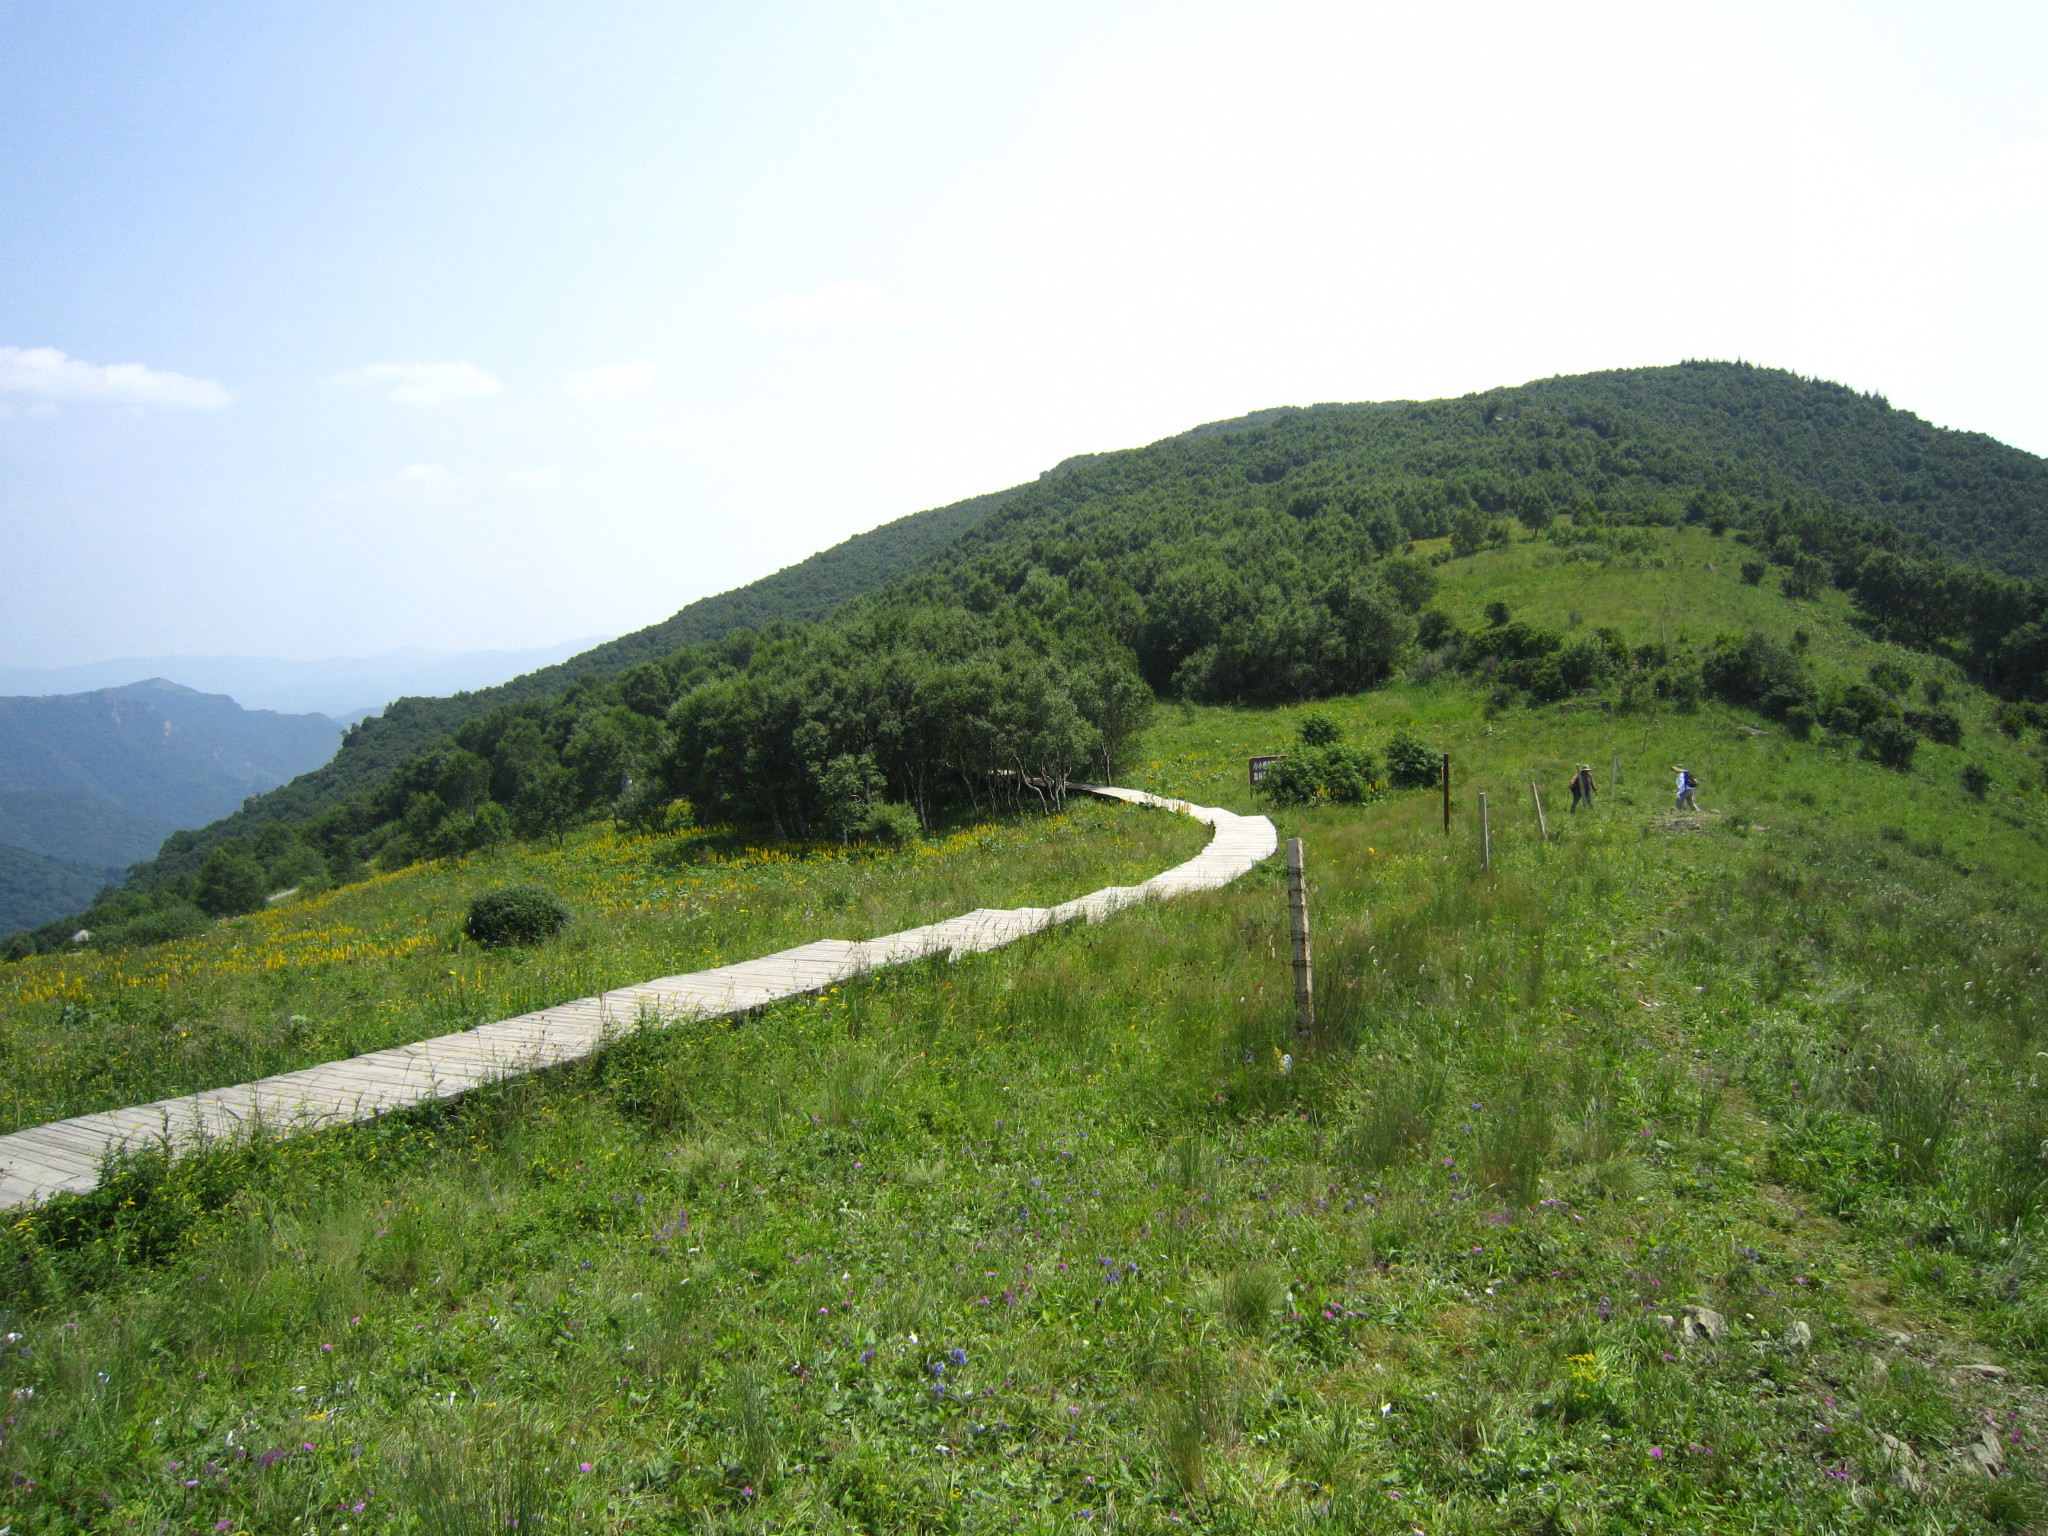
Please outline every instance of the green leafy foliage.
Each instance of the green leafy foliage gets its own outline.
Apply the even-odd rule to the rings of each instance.
[[[269,884],[264,869],[251,853],[220,845],[210,853],[199,874],[193,903],[202,911],[216,917],[231,916],[260,910],[269,895]]]
[[[464,933],[471,941],[489,948],[538,944],[556,935],[569,924],[571,913],[558,897],[540,886],[529,884],[493,889],[473,899],[464,920]]]
[[[1342,742],[1340,726],[1326,714],[1310,713],[1299,722],[1299,748],[1270,764],[1258,788],[1263,798],[1275,806],[1360,805],[1372,803],[1383,795],[1383,785],[1379,760],[1369,749]]]
[[[1441,754],[1428,747],[1420,738],[1409,732],[1397,731],[1390,738],[1387,745],[1387,768],[1389,781],[1395,788],[1417,788],[1437,785],[1441,776]]]

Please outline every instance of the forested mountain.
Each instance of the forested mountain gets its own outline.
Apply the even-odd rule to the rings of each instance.
[[[176,824],[142,817],[108,801],[84,794],[45,790],[0,790],[0,843],[97,870],[120,869],[152,856]]]
[[[9,930],[29,929],[45,923],[56,914],[83,910],[118,872],[91,868],[52,858],[18,847],[0,843],[0,924]]]
[[[243,799],[279,785],[330,758],[340,737],[339,728],[325,716],[245,711],[229,697],[203,694],[159,678],[73,696],[0,698],[0,791],[54,792],[109,803],[145,821],[180,826],[201,826],[235,809]]]
[[[340,731],[326,716],[244,711],[230,698],[204,694],[159,679],[77,695],[0,698],[0,845],[10,845],[4,877],[5,919],[12,926],[41,923],[78,907],[122,868],[150,856],[173,828],[204,826],[332,755]]]
[[[339,879],[371,857],[388,865],[517,836],[547,836],[602,808],[625,820],[658,820],[678,795],[706,814],[801,837],[887,827],[894,806],[929,815],[1089,772],[1111,772],[1155,694],[1206,702],[1302,700],[1371,688],[1423,649],[1450,665],[1487,663],[1535,698],[1609,681],[1681,697],[1705,687],[1858,731],[1913,732],[1898,710],[1803,693],[1776,658],[1638,655],[1609,642],[1519,632],[1466,636],[1429,607],[1437,564],[1506,540],[1511,521],[1549,540],[1560,560],[1626,555],[1645,527],[1702,524],[1748,545],[1757,582],[1773,571],[1788,597],[1845,589],[1873,632],[1949,656],[2010,697],[2040,696],[2048,670],[2048,602],[2037,579],[2048,542],[2048,465],[1979,436],[1943,431],[1843,387],[1740,364],[1691,363],[1547,381],[1452,400],[1283,408],[1204,426],[1145,448],[1072,460],[1030,485],[893,524],[743,591],[694,605],[667,623],[489,693],[402,704],[357,728],[336,763],[197,835],[180,834],[132,884],[138,900],[221,902],[223,860],[243,859],[236,900],[323,863]],[[841,604],[828,624],[782,622]],[[777,618],[758,633],[739,621],[763,613]]]

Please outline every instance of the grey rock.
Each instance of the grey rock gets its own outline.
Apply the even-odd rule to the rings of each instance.
[[[1955,1367],[1957,1375],[1987,1382],[2001,1382],[2006,1380],[2008,1372],[2003,1368],[1987,1363],[1969,1363]]]
[[[1920,1458],[1909,1444],[1887,1433],[1878,1432],[1879,1458],[1888,1480],[1893,1486],[1908,1492],[1919,1493],[1925,1488],[1920,1469]]]
[[[1995,1478],[2004,1475],[2006,1470],[2005,1456],[1995,1429],[1987,1427],[1981,1431],[1978,1437],[1964,1448],[1963,1459],[1966,1466],[1971,1466],[1986,1476]]]
[[[1881,1331],[1879,1337],[1889,1346],[1900,1349],[1907,1349],[1914,1343],[1914,1336],[1909,1333],[1897,1331]]]
[[[1813,1341],[1812,1327],[1803,1320],[1794,1320],[1784,1329],[1781,1340],[1784,1347],[1791,1350],[1805,1350],[1811,1348]]]
[[[1721,1342],[1728,1337],[1728,1327],[1723,1315],[1709,1308],[1696,1305],[1682,1307],[1677,1330],[1682,1339],[1710,1342]]]

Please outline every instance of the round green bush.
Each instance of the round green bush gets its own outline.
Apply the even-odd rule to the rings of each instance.
[[[568,909],[550,892],[534,884],[496,888],[477,897],[470,905],[464,927],[465,934],[476,943],[489,947],[538,943],[558,934],[571,918]]]

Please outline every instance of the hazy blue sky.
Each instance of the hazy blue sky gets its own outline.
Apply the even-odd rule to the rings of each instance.
[[[634,628],[891,517],[1025,479],[1058,460],[1271,404],[1452,394],[1551,373],[1734,355],[1875,389],[1937,421],[2047,451],[2048,6],[1048,3],[1026,5],[0,4],[0,666],[48,666],[132,653],[362,654],[398,646],[514,647]]]

